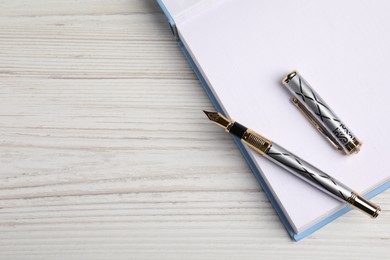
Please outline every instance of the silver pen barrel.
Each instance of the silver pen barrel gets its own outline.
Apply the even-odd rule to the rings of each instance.
[[[272,145],[264,156],[268,159],[307,182],[333,197],[356,207],[368,214],[372,217],[375,218],[380,214],[380,207],[367,200],[342,183],[327,174],[314,166],[307,162],[275,143],[272,143]]]

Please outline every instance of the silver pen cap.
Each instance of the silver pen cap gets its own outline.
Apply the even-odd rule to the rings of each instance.
[[[359,153],[362,144],[361,142],[330,108],[326,103],[306,81],[295,70],[284,78],[282,82],[293,96],[292,101],[302,112],[319,132],[337,149],[343,151],[347,154]]]

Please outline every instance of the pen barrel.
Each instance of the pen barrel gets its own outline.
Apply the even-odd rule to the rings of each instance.
[[[304,107],[304,111],[308,112],[311,120],[317,122],[314,124],[320,125],[322,129],[326,132],[325,136],[329,136],[333,143],[348,154],[356,153],[360,150],[361,142],[357,139],[355,135],[339,118],[328,105],[310,85],[298,72],[291,72],[283,81],[283,83],[293,96],[293,103],[299,102]]]
[[[312,165],[275,143],[274,142],[265,155],[266,158],[314,186],[333,197],[339,200],[347,203],[375,218],[378,216],[381,210],[379,206],[366,199],[348,187]]]
[[[307,162],[275,143],[273,143],[271,147],[265,156],[268,159],[312,185],[316,187],[324,192],[337,199],[345,202],[349,202],[349,198],[352,196],[353,192],[350,188],[333,178],[319,169]]]

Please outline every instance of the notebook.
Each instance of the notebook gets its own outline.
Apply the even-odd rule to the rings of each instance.
[[[311,1],[307,0],[274,1],[256,0],[192,0],[188,1],[172,0],[157,0],[167,17],[178,44],[195,71],[218,111],[276,142],[370,199],[390,187],[390,171],[386,162],[390,140],[386,134],[390,132],[389,111],[390,90],[388,75],[390,56],[390,2],[385,0],[378,1],[328,0]],[[291,237],[296,240],[300,240],[349,211],[351,207],[336,200],[268,161],[235,139],[237,144],[281,219]],[[355,155],[347,156],[336,150],[315,130],[290,101],[290,94],[281,84],[282,77],[297,69],[363,143],[361,151]],[[373,203],[382,204],[374,198]],[[360,217],[370,219],[362,213]]]

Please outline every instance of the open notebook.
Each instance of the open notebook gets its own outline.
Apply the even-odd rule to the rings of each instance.
[[[387,163],[390,127],[389,117],[390,105],[389,67],[390,55],[390,2],[385,0],[378,1],[328,0],[315,1],[303,0],[282,1],[248,0],[244,1],[234,0],[159,0],[158,2],[167,16],[180,45],[217,109],[228,116],[278,143],[370,199],[390,186],[390,171]],[[297,241],[350,210],[351,209],[263,158],[235,140],[290,234]],[[281,83],[282,78],[296,68],[364,144],[358,155],[347,156],[336,150],[315,130],[290,101],[290,95]],[[382,204],[374,199],[377,204]]]

